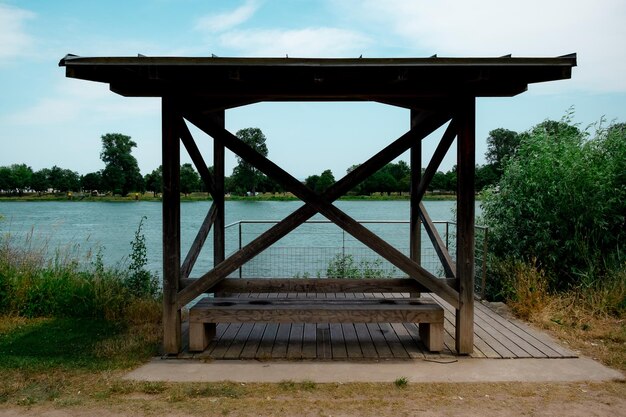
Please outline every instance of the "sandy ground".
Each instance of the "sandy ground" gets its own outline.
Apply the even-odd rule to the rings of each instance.
[[[82,406],[60,406],[52,403],[43,406],[23,407],[16,406],[0,407],[0,417],[29,416],[60,417],[114,416],[118,417],[171,416],[336,416],[462,416],[466,417],[501,416],[608,416],[615,417],[626,416],[626,382],[607,382],[592,384],[581,383],[555,384],[440,384],[435,386],[417,385],[393,391],[381,398],[338,389],[339,395],[332,394],[332,390],[285,393],[272,397],[258,398],[253,395],[240,398],[203,398],[177,402],[157,396],[135,394],[131,396],[113,399],[110,403]]]

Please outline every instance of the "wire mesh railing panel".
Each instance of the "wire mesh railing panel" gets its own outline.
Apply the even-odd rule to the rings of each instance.
[[[311,221],[303,224],[249,261],[229,276],[234,277],[257,278],[315,278],[319,277],[362,278],[407,277],[405,273],[375,252],[331,222],[325,221]],[[409,251],[408,221],[361,221],[364,226],[408,257]],[[246,245],[277,223],[273,221],[242,221],[228,226],[226,235],[227,251],[233,252]],[[487,229],[477,225],[476,230],[475,275],[475,292],[480,295],[484,289]],[[436,276],[444,277],[444,270],[433,245],[425,231],[421,232],[421,266]],[[435,222],[435,226],[444,244],[448,247],[451,257],[455,259],[456,225],[451,222]]]

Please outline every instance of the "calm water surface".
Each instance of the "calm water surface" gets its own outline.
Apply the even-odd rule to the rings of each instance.
[[[0,233],[9,233],[16,243],[29,244],[37,248],[47,247],[49,253],[58,248],[76,253],[88,262],[89,254],[100,249],[106,264],[122,263],[130,251],[130,245],[142,216],[146,216],[143,232],[146,238],[149,269],[161,273],[161,204],[157,202],[140,202],[0,202]],[[302,202],[238,201],[226,201],[226,224],[244,220],[280,220],[301,206]],[[335,204],[356,220],[407,220],[409,216],[409,201],[340,201]],[[277,244],[285,246],[326,246],[349,245],[355,240],[332,225],[303,225]],[[181,203],[181,242],[183,258],[210,206],[210,201]],[[379,225],[373,224],[366,226],[399,248],[408,246],[408,225]],[[433,220],[453,220],[455,201],[426,201],[425,205]],[[210,268],[213,238],[209,237],[194,271],[204,271]],[[246,224],[242,230],[242,240],[244,245],[270,226],[268,225]],[[239,229],[235,226],[226,229],[227,254],[237,249],[239,242]],[[317,215],[312,219],[323,220],[322,216]]]

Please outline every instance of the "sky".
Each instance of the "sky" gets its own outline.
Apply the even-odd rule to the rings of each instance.
[[[0,166],[24,162],[35,170],[55,165],[84,174],[102,169],[100,136],[110,132],[129,135],[138,145],[133,151],[143,175],[160,166],[160,99],[150,98],[125,98],[110,92],[105,84],[66,78],[64,68],[57,67],[60,59],[68,53],[83,56],[195,56],[249,57],[429,57],[496,57],[512,53],[513,57],[554,57],[577,52],[579,60],[570,80],[530,85],[527,92],[512,98],[478,98],[476,114],[476,162],[483,165],[488,131],[501,127],[521,132],[546,119],[559,120],[572,108],[575,122],[585,129],[602,118],[626,123],[626,1],[622,0],[429,0],[123,0],[92,1],[0,0]],[[270,158],[300,180],[329,168],[338,180],[352,164],[360,163],[409,129],[409,110],[372,103],[265,103],[229,110],[226,114],[226,127],[232,132],[248,127],[260,127],[266,135]],[[213,160],[211,139],[191,129],[207,161]],[[424,167],[441,136],[441,130],[423,140]],[[440,167],[445,172],[455,164],[454,146]],[[236,162],[233,154],[227,154],[226,171],[229,176]],[[182,162],[190,162],[188,155],[182,154]]]

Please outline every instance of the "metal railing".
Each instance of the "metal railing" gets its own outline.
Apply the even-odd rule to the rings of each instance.
[[[232,276],[251,278],[258,277],[286,278],[303,277],[326,277],[336,274],[338,270],[350,277],[356,275],[368,277],[406,277],[406,274],[398,269],[375,252],[328,220],[309,220],[284,237],[238,269]],[[273,220],[242,220],[226,226],[227,240],[227,250],[232,253],[240,249],[279,221]],[[364,220],[359,222],[388,242],[398,250],[408,256],[409,252],[408,220]],[[488,228],[484,226],[475,226],[475,293],[479,298],[484,298],[486,283],[486,268],[488,233]],[[443,268],[426,232],[422,229],[420,265],[436,276],[443,276]],[[434,223],[453,259],[455,258],[455,243],[456,223],[447,221],[435,221]]]

